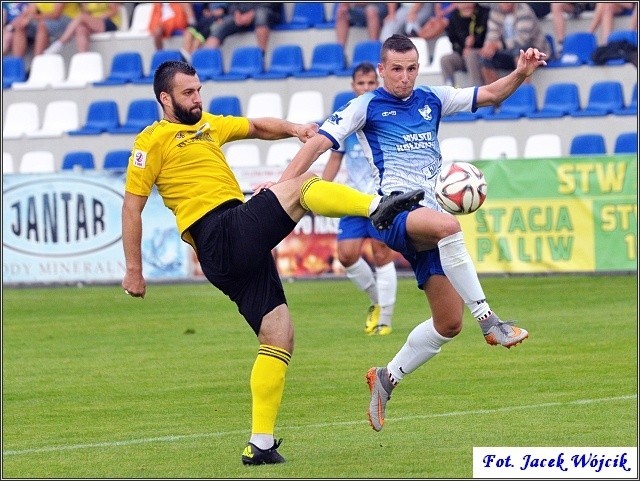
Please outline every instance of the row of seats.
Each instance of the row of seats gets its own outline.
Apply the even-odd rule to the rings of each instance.
[[[480,148],[479,156],[476,156],[472,139],[467,137],[452,137],[441,140],[440,145],[443,161],[473,161],[478,159],[489,160],[524,158],[553,158],[562,157],[563,150],[561,137],[556,134],[533,134],[527,138],[521,155],[516,137],[508,135],[500,135],[485,137]],[[623,132],[617,136],[613,150],[608,150],[603,135],[595,133],[577,135],[572,138],[569,150],[569,155],[603,155],[608,153],[619,154],[637,153],[638,136],[636,132]]]
[[[478,159],[491,160],[522,158],[555,158],[563,156],[560,136],[556,134],[535,134],[528,137],[521,156],[514,136],[502,135],[486,137],[481,144],[479,156],[476,156],[472,139],[465,137],[453,137],[440,141],[443,162],[460,161],[471,162]],[[231,143],[223,147],[229,165],[234,168],[267,166],[272,167],[285,167],[300,149],[301,143],[295,140],[281,140],[270,144],[263,163],[258,145],[250,142]],[[20,173],[52,173],[57,170],[54,155],[47,151],[31,151],[24,154],[17,169],[11,154],[3,151],[3,174]],[[601,134],[582,134],[574,137],[571,142],[570,155],[603,155],[609,153],[604,138]],[[93,153],[89,151],[72,151],[65,154],[61,164],[61,170],[93,170],[97,168]],[[125,170],[130,156],[130,150],[114,150],[106,153],[102,166],[104,170]],[[612,154],[626,154],[637,153],[638,136],[636,132],[626,132],[618,135]],[[315,169],[324,167],[330,155],[328,150],[314,164]]]
[[[354,66],[363,61],[372,62],[375,66],[379,61],[381,41],[365,40],[355,44],[351,61],[348,66],[343,47],[335,42],[322,43],[314,46],[310,66],[306,69],[303,51],[300,45],[294,44],[276,45],[273,50],[269,67],[265,66],[262,51],[256,46],[241,46],[233,50],[229,69],[225,73],[222,50],[203,48],[195,51],[191,60],[201,80],[236,81],[251,78],[258,80],[273,79],[323,77],[330,75],[350,76]],[[65,77],[64,58],[59,54],[45,54],[34,57],[28,79],[22,58],[7,56],[3,58],[3,88],[13,88],[19,90],[54,88],[74,88],[88,85],[101,86],[121,85],[126,83],[151,84],[156,67],[166,60],[179,60],[183,58],[179,50],[158,50],[153,54],[149,68],[145,71],[141,54],[136,51],[122,51],[113,56],[108,76],[104,75],[101,55],[96,52],[75,53],[70,60],[68,76]],[[594,33],[576,32],[566,36],[562,57],[548,61],[548,67],[563,67],[593,64],[590,58],[597,45]],[[428,41],[417,37],[411,38],[419,51],[420,73],[440,73],[440,58],[452,52],[452,45],[447,36],[442,36],[436,40],[433,55],[429,54]],[[633,38],[637,47],[637,32],[629,31],[614,31],[609,35],[610,41]],[[610,60],[606,64],[622,64],[624,60]]]
[[[136,134],[150,124],[160,119],[160,110],[156,99],[134,99],[129,104],[125,120],[121,124],[118,106],[114,100],[96,100],[89,105],[85,124],[80,128],[78,106],[75,101],[67,100],[52,101],[46,106],[41,127],[38,106],[33,102],[16,102],[8,106],[4,120],[3,139],[16,139],[25,136],[29,138],[60,137],[66,132],[71,135]],[[445,122],[459,121],[518,119],[524,117],[534,119],[557,118],[568,116],[576,117],[616,115],[637,115],[637,83],[632,92],[630,102],[625,106],[622,84],[617,81],[600,81],[592,84],[587,105],[582,110],[578,87],[575,83],[567,82],[548,85],[546,90],[544,103],[541,109],[537,108],[537,95],[534,85],[524,83],[498,109],[483,107],[472,113],[463,112],[441,119]],[[323,93],[316,90],[295,91],[290,97],[286,114],[282,97],[278,92],[258,92],[251,95],[247,102],[246,116],[252,118],[268,116],[286,119],[297,123],[320,122],[332,112],[325,112]],[[233,95],[213,97],[207,107],[210,112],[221,115],[243,115],[239,97]],[[332,113],[353,97],[352,91],[342,91],[333,98]]]
[[[19,165],[16,167],[13,156],[9,152],[3,151],[2,165],[3,169],[3,174],[22,173],[51,173],[56,172],[56,160],[53,153],[49,151],[30,151],[23,154],[19,161]],[[92,170],[97,168],[93,153],[89,151],[70,151],[63,157],[61,168],[63,170]],[[122,171],[126,170],[131,152],[130,150],[112,150],[105,154],[102,165],[102,170],[117,171]]]
[[[527,83],[523,84],[497,108],[491,106],[479,108],[475,113],[461,112],[448,117],[444,117],[441,121],[461,121],[517,119],[524,117],[535,119],[560,118],[565,116],[580,117],[597,117],[609,115],[637,115],[637,82],[632,90],[629,101],[625,102],[623,87],[619,81],[599,81],[593,83],[590,88],[587,103],[582,109],[578,85],[572,82],[562,82],[551,84],[547,87],[542,107],[538,110],[536,89],[534,85]]]

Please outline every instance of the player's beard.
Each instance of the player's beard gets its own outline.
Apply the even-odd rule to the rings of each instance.
[[[202,107],[194,107],[190,109],[184,108],[181,106],[172,98],[172,104],[173,112],[175,116],[182,124],[189,125],[194,125],[201,120],[202,116]]]

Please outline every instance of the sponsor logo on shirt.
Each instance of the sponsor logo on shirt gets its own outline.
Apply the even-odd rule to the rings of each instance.
[[[435,148],[435,137],[433,132],[425,132],[419,133],[406,134],[401,137],[405,143],[396,145],[397,151],[401,152],[405,152],[415,150],[431,148]]]
[[[136,149],[135,148],[133,159],[133,165],[136,167],[141,168],[145,168],[146,162],[147,153],[143,151]]]
[[[344,120],[343,119],[343,117],[340,117],[337,113],[333,113],[327,120],[327,121],[333,124],[338,125],[340,121]]]
[[[397,112],[394,110],[390,111],[382,112],[382,117],[393,116],[395,116]]]
[[[431,109],[428,105],[424,104],[426,105],[421,109],[418,109],[418,111],[423,118],[427,121],[432,120]]]

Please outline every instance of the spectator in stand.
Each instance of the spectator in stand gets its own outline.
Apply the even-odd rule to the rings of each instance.
[[[22,57],[26,54],[29,43],[33,41],[33,55],[42,54],[52,41],[60,37],[66,28],[79,13],[79,7],[77,3],[67,3],[57,2],[55,3],[29,3],[28,7],[13,21],[12,52],[14,56]]]
[[[613,30],[614,20],[614,16],[628,15],[632,14],[636,2],[616,3],[596,3],[596,5],[593,18],[588,31],[595,34],[600,26],[600,36],[598,42],[599,45],[606,45],[607,43],[608,37]]]
[[[191,54],[205,43],[206,39],[209,35],[211,27],[214,23],[221,21],[224,16],[227,12],[227,8],[228,4],[223,2],[207,2],[204,6],[199,17],[195,16],[195,11],[191,16],[195,18],[195,22],[190,24],[184,32],[183,37],[183,44],[181,52],[187,61],[190,61]],[[187,8],[191,8],[190,4],[186,4]]]
[[[382,42],[395,33],[409,36],[417,36],[420,29],[434,13],[434,3],[424,2],[411,2],[402,4],[394,11],[390,7],[389,13],[384,20],[380,37]]]
[[[551,13],[556,49],[556,56],[559,57],[560,55],[566,34],[566,15],[570,15],[573,19],[577,19],[584,11],[595,9],[595,3],[591,3],[579,2],[575,3],[567,2],[551,2]]]
[[[170,37],[175,33],[186,28],[188,24],[192,23],[196,20],[193,16],[189,18],[189,15],[193,15],[193,10],[191,6],[186,3],[176,2],[161,2],[154,3],[150,19],[149,30],[154,40],[154,45],[157,50],[162,50],[164,46],[164,39]]]
[[[395,14],[397,7],[397,3],[392,4],[380,2],[361,3],[355,2],[342,2],[338,4],[335,14],[335,20],[336,42],[345,47],[348,39],[349,29],[351,26],[364,27],[366,26],[369,40],[379,40],[384,18],[385,20],[391,8]]]
[[[12,41],[14,29],[14,22],[27,7],[30,4],[26,2],[2,2],[2,23],[3,27],[2,36],[2,55],[4,56],[9,54],[11,50]]]
[[[459,2],[455,4],[456,8],[450,17],[450,21],[446,29],[446,33],[452,44],[453,52],[441,58],[441,68],[445,84],[451,86],[457,86],[455,80],[455,71],[467,72],[471,86],[479,86],[483,85],[480,63],[479,51],[483,47],[486,35],[489,13],[490,9],[477,3]]]
[[[76,48],[77,52],[85,52],[89,51],[90,38],[91,34],[118,30],[122,22],[119,3],[115,2],[106,3],[92,2],[83,2],[79,4],[80,6],[80,12],[67,27],[62,35],[47,48],[43,53],[57,53],[61,51],[63,47],[71,38],[75,38]]]
[[[436,39],[444,33],[446,28],[449,23],[449,17],[455,9],[455,2],[436,2],[434,5],[433,15],[427,19],[427,20],[420,28],[417,32],[417,36],[429,40]]]
[[[488,20],[488,28],[484,44],[479,53],[481,58],[483,84],[487,85],[497,80],[500,76],[499,71],[507,71],[514,70],[521,49],[535,48],[549,57],[551,49],[549,43],[546,38],[539,21],[532,9],[525,3],[495,3],[491,8]]]
[[[537,18],[541,20],[547,16],[551,11],[551,2],[526,2],[532,9],[536,15]]]
[[[233,34],[255,30],[257,43],[263,54],[267,49],[271,28],[281,20],[281,4],[276,2],[233,2],[228,4],[228,13],[223,17],[221,21],[212,24],[208,37],[205,42],[205,47],[210,48],[219,48],[222,44],[226,37]]]

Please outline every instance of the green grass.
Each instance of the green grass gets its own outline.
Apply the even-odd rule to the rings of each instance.
[[[402,381],[390,402],[383,432],[371,431],[365,414],[369,396],[363,375],[370,366],[388,363],[413,327],[429,316],[426,300],[411,279],[400,279],[393,335],[369,338],[362,333],[367,300],[349,281],[295,281],[285,285],[296,328],[296,345],[275,435],[285,439],[280,451],[288,462],[278,466],[244,467],[239,458],[250,432],[249,374],[258,349],[256,339],[231,302],[209,284],[152,285],[145,300],[129,299],[118,286],[74,288],[3,289],[3,478],[56,477],[87,478],[462,478],[471,477],[473,446],[637,446],[637,288],[635,276],[554,276],[548,277],[483,278],[483,286],[493,308],[504,317],[514,317],[530,331],[530,339],[510,350],[486,345],[476,324],[466,312],[464,331],[435,358]]]

